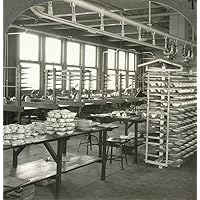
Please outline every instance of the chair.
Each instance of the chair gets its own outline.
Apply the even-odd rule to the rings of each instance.
[[[113,160],[118,161],[122,162],[121,163],[121,167],[123,170],[124,166],[123,163],[124,157],[127,165],[128,163],[127,158],[126,147],[126,143],[130,140],[118,138],[113,138],[111,137],[107,139],[107,152],[106,161],[109,160],[111,165]],[[113,147],[121,149],[120,150],[120,155],[114,155],[113,152],[113,148],[115,148]],[[110,156],[109,153],[109,149],[110,151]]]
[[[92,146],[95,145],[99,145],[98,138],[94,135],[91,134],[91,133],[87,133],[89,134],[82,136],[78,147],[78,153],[81,146],[85,146],[87,149],[87,153],[88,155],[89,146],[91,151],[92,150]],[[93,139],[97,140],[96,141],[96,143],[93,143]]]

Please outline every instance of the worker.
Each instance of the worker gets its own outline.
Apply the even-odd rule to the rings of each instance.
[[[52,89],[48,89],[47,92],[47,99],[52,100],[53,100],[53,90]]]
[[[72,87],[71,90],[70,95],[69,95],[71,99],[77,99],[78,95],[77,91],[76,91],[75,87]]]
[[[81,98],[88,99],[89,97],[89,91],[87,89],[83,89]]]
[[[119,96],[119,91],[118,86],[116,86],[114,92],[111,93],[111,96],[115,96],[113,97]]]

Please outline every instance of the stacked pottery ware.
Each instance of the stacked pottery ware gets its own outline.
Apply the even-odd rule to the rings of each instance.
[[[62,109],[64,110],[53,110],[48,112],[47,116],[47,120],[45,123],[47,129],[47,133],[51,135],[56,134],[62,136],[68,134],[66,135],[70,135],[74,133],[75,124],[74,119],[77,113],[74,113],[66,109]]]
[[[29,143],[38,139],[45,134],[46,134],[46,129],[45,125],[41,122],[38,122],[36,125],[35,123],[24,125],[14,124],[4,125],[3,130],[4,135],[3,138],[4,145],[20,145],[24,144]]]

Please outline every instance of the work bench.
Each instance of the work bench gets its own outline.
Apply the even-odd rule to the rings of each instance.
[[[101,180],[105,180],[106,174],[106,147],[107,131],[114,129],[112,128],[95,127],[89,131],[83,131],[75,130],[74,134],[70,135],[61,136],[55,135],[45,135],[40,137],[29,143],[19,145],[15,146],[7,145],[3,148],[4,151],[12,149],[13,153],[13,157],[12,168],[4,170],[4,181],[6,178],[13,177],[20,179],[25,180],[24,184],[18,185],[14,187],[9,187],[4,185],[4,194],[5,194],[18,188],[28,185],[33,184],[42,180],[54,177],[56,179],[55,196],[56,199],[59,200],[61,195],[61,175],[64,173],[86,166],[97,162],[101,163]],[[97,157],[90,156],[86,155],[81,155],[71,154],[72,161],[66,159],[66,141],[72,138],[77,136],[90,134],[91,133],[99,133],[99,152]],[[33,145],[37,148],[37,144],[44,144],[44,145],[53,159],[50,160],[46,159],[42,159],[25,163],[18,165],[18,155],[28,146]],[[57,151],[55,152],[52,146],[52,142],[57,142]],[[77,158],[80,161],[75,162]]]

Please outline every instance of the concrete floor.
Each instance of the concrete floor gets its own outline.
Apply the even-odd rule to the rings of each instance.
[[[140,153],[138,163],[137,165],[133,164],[133,155],[128,155],[128,165],[125,164],[124,170],[121,170],[120,163],[116,161],[111,164],[107,163],[106,178],[105,182],[100,180],[100,164],[96,163],[73,171],[62,175],[62,189],[61,199],[64,200],[136,200],[196,200],[196,175],[197,177],[196,168],[197,165],[196,160],[196,155],[190,158],[179,168],[175,168],[169,167],[162,170],[155,166],[145,164],[143,160],[144,156]],[[41,144],[36,146],[31,146],[25,149],[19,156],[19,163],[29,162],[27,161],[35,160],[49,156],[45,149]],[[54,200],[54,184],[47,186],[36,186],[34,200]],[[80,140],[81,139],[77,137],[72,139],[68,143],[68,152],[77,152],[77,148]],[[4,168],[10,167],[11,165],[12,152],[7,150],[4,154]],[[123,134],[123,126],[121,123],[120,128],[108,133],[110,135],[118,135]],[[81,149],[81,154],[85,154],[86,150],[83,146]],[[89,152],[90,155],[96,154],[96,149],[92,149],[94,150]]]

